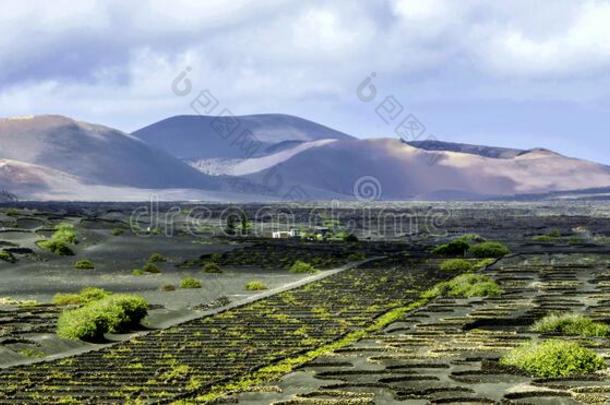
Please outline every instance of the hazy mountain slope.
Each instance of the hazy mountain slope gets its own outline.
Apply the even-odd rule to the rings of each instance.
[[[0,159],[0,190],[8,190],[20,200],[40,200],[97,201],[149,201],[153,198],[163,201],[184,201],[189,200],[198,201],[221,202],[231,201],[236,202],[265,201],[277,198],[272,196],[258,195],[254,196],[244,193],[198,189],[182,188],[169,188],[157,189],[102,185],[85,184],[78,177],[56,170],[47,167],[5,159]]]
[[[242,176],[268,169],[281,163],[306,150],[328,144],[337,141],[333,139],[324,139],[315,141],[298,143],[294,146],[268,155],[249,159],[206,159],[193,162],[189,162],[190,165],[203,173],[217,175]]]
[[[134,137],[110,128],[75,121],[66,117],[49,115],[20,119],[0,119],[0,159],[10,159],[58,170],[77,177],[84,183],[107,185],[118,185],[145,188],[190,187],[205,188],[216,188],[218,180],[204,175],[165,152],[152,148]]]
[[[354,185],[360,177],[371,176],[376,178],[381,186],[381,198],[386,199],[397,199],[424,198],[435,195],[473,196],[511,195],[525,193],[542,193],[551,191],[610,186],[610,167],[567,157],[543,150],[536,150],[508,158],[492,158],[469,153],[423,150],[393,139],[339,141],[302,152],[272,169],[248,176],[252,181],[261,181],[271,170],[286,183],[317,188],[349,195],[354,194]]]
[[[348,135],[308,120],[292,116],[279,114],[263,114],[260,115],[236,116],[238,125],[234,130],[225,132],[218,129],[221,122],[218,117],[193,115],[189,116],[176,116],[161,121],[134,132],[133,135],[149,144],[166,151],[177,158],[192,161],[214,158],[241,159],[253,156],[261,156],[294,146],[295,142],[306,142],[324,139],[353,139]],[[249,150],[239,145],[260,141],[260,146]],[[240,138],[244,131],[250,131],[253,136],[246,136],[248,142]],[[223,122],[227,123],[231,119],[225,118]]]
[[[432,151],[448,151],[473,154],[486,157],[510,159],[529,151],[518,149],[477,145],[430,140],[424,140],[422,141],[416,141],[408,142],[406,143],[417,148]]]

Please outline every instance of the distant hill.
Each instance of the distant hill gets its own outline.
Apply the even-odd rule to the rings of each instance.
[[[525,150],[434,141],[404,142],[395,138],[359,139],[297,117],[271,114],[239,117],[240,126],[264,143],[254,156],[243,156],[243,150],[228,138],[219,137],[215,130],[214,117],[183,116],[170,118],[136,132],[136,137],[111,128],[53,115],[0,120],[0,188],[23,199],[130,201],[148,199],[154,194],[166,200],[245,201],[274,201],[298,199],[339,199],[370,198],[385,200],[459,200],[572,198],[585,199],[607,198],[610,187],[610,167],[564,156],[545,149]]]
[[[218,187],[218,179],[206,176],[165,152],[154,148],[136,138],[112,128],[81,122],[62,116],[47,115],[20,119],[0,119],[0,158],[36,166],[20,166],[21,170],[29,169],[22,176],[29,179],[34,168],[44,167],[72,176],[85,184],[123,186],[146,188],[162,188],[185,187],[214,189]],[[21,175],[17,171],[14,176]]]
[[[362,177],[373,177],[380,183],[380,198],[396,200],[403,199],[438,200],[486,199],[492,197],[610,186],[610,167],[594,163],[566,157],[543,149],[528,151],[514,151],[482,147],[477,154],[474,147],[465,148],[469,152],[436,149],[432,150],[413,146],[394,139],[371,139],[338,141],[306,150],[284,161],[276,167],[247,175],[253,181],[262,181],[272,171],[274,176],[279,177],[287,184],[326,190],[330,192],[353,196],[355,183]]]
[[[351,136],[305,119],[288,115],[278,114],[263,114],[259,115],[236,116],[232,123],[237,125],[233,131],[219,129],[223,119],[212,116],[189,115],[172,117],[153,124],[134,132],[134,136],[157,148],[165,151],[180,159],[191,161],[214,158],[235,159],[251,157],[239,144],[245,142],[240,136],[245,132],[250,142],[258,142],[260,146],[255,148],[253,156],[261,156],[288,148],[300,143],[324,139],[353,139]],[[228,123],[229,118],[224,117],[224,123]]]

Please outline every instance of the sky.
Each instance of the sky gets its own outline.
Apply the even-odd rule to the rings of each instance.
[[[413,116],[426,128],[422,136],[448,141],[522,148],[544,147],[572,156],[610,164],[610,1],[584,0],[425,0],[361,0],[309,1],[295,0],[117,1],[61,0],[53,1],[0,1],[0,116],[60,114],[130,132],[172,115],[196,113],[191,104],[205,92],[218,101],[214,114],[226,109],[234,114],[283,113],[310,119],[358,137],[396,137],[395,127],[404,117]],[[391,120],[381,114],[392,103]]]

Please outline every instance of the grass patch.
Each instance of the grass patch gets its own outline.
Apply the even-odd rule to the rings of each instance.
[[[16,263],[16,259],[13,254],[4,250],[3,250],[1,251],[0,252],[0,260],[12,263]]]
[[[589,337],[604,337],[610,335],[610,326],[600,322],[594,322],[592,319],[581,314],[550,314],[539,320],[532,326],[531,331],[541,333],[560,333],[566,335],[575,335]]]
[[[487,241],[471,246],[468,253],[475,257],[480,258],[498,258],[504,256],[511,252],[503,243],[494,241]]]
[[[245,289],[249,291],[255,291],[266,290],[267,286],[262,282],[257,280],[252,280],[245,285]]]
[[[180,281],[180,288],[187,289],[197,288],[201,288],[202,286],[201,282],[197,279],[192,277],[186,277]]]
[[[95,269],[95,265],[94,264],[91,260],[87,259],[83,259],[74,263],[74,268],[80,270],[91,270]]]
[[[138,268],[132,270],[132,275],[137,276],[141,276],[145,274],[145,273],[142,269]]]
[[[551,378],[566,377],[576,375],[581,375],[591,373],[606,367],[604,359],[593,351],[589,349],[585,348],[574,342],[553,339],[537,343],[527,343],[514,349],[503,356],[500,360],[500,364],[507,366],[511,366],[516,367],[534,376],[546,378]]]
[[[177,287],[171,284],[165,284],[160,287],[161,292],[162,291],[167,292],[175,291]]]
[[[318,272],[318,270],[310,264],[302,261],[300,260],[296,260],[292,265],[289,270],[292,273],[314,273]]]
[[[439,267],[441,271],[450,272],[460,273],[467,272],[473,270],[473,265],[470,261],[463,259],[447,259],[440,263]]]
[[[17,352],[23,356],[31,358],[40,358],[45,356],[46,354],[42,351],[37,349],[27,348],[23,348]]]
[[[147,314],[148,303],[142,297],[133,295],[113,295],[96,301],[92,301],[80,308],[64,311],[60,316],[57,323],[57,334],[61,337],[73,340],[99,341],[103,339],[104,333],[110,332],[117,333],[124,332],[138,324]]]
[[[434,287],[424,293],[424,297],[432,298],[439,296],[445,296],[461,298],[497,296],[501,294],[502,290],[496,282],[488,276],[469,273],[460,275],[449,281],[439,283]]]

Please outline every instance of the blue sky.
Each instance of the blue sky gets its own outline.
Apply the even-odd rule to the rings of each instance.
[[[393,128],[375,114],[376,104],[391,95],[404,107],[404,114],[413,113],[426,127],[428,134],[442,140],[523,148],[544,147],[569,155],[610,164],[610,122],[610,1],[546,0],[433,0],[331,1],[263,0],[149,1],[50,1],[3,2],[0,27],[0,116],[58,113],[131,131],[171,115],[192,113],[189,101],[206,88],[219,100],[220,106],[238,114],[277,112],[299,115],[360,137],[393,137]],[[357,97],[356,89],[373,72],[377,99],[366,104]],[[186,97],[172,93],[172,81],[187,68],[192,90]]]

